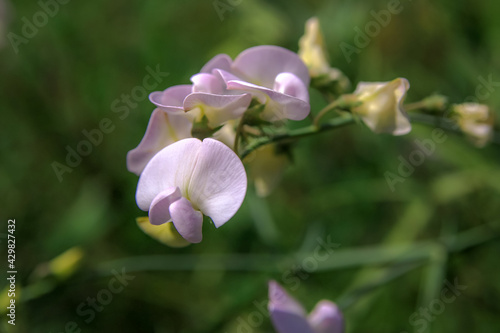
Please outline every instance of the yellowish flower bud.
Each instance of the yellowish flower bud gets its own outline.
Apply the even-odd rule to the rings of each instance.
[[[49,271],[51,273],[55,276],[61,279],[64,279],[72,275],[78,268],[84,256],[83,250],[79,247],[73,247],[59,255],[53,259],[48,263]]]
[[[493,114],[487,105],[475,103],[463,103],[465,104],[454,105],[453,110],[457,117],[458,124],[460,128],[476,146],[481,147],[485,146],[491,139],[493,135],[494,118]]]
[[[364,123],[375,133],[387,133],[395,135],[403,135],[411,132],[411,125],[407,115],[403,107],[403,103],[410,85],[408,81],[404,78],[398,78],[389,82],[360,82],[357,87],[354,93],[362,104],[352,109],[353,114],[360,116]]]
[[[305,22],[305,34],[299,39],[299,56],[309,69],[310,76],[314,79],[319,79],[322,84],[326,85],[333,81],[337,81],[342,89],[346,88],[351,84],[345,75],[338,69],[330,66],[322,32],[321,32],[318,18],[314,17]]]
[[[136,221],[140,229],[148,235],[153,238],[162,243],[171,247],[178,248],[187,246],[191,244],[181,236],[175,228],[172,222],[168,222],[160,225],[154,225],[150,223],[148,217],[138,217]]]

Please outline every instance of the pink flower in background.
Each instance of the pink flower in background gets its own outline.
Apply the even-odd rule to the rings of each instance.
[[[218,228],[234,216],[240,207],[246,194],[247,182],[245,170],[241,161],[233,151],[221,142],[211,139],[200,140],[193,138],[189,138],[173,143],[156,154],[146,166],[140,177],[137,189],[136,198],[139,207],[145,211],[149,211],[149,222],[154,225],[172,222],[178,232],[183,238],[192,243],[199,243],[202,239],[202,229],[203,215],[209,216]]]
[[[344,330],[344,321],[341,312],[335,304],[329,301],[325,300],[320,301],[308,316],[303,307],[294,299],[275,281],[269,281],[269,302],[268,307],[271,317],[272,322],[278,333],[342,333]]]

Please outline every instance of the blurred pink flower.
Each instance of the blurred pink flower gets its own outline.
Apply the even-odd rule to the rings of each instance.
[[[342,333],[344,330],[344,322],[342,314],[335,304],[327,300],[320,301],[308,316],[303,307],[293,298],[275,281],[269,281],[269,302],[268,307],[271,317],[272,322],[278,333]]]

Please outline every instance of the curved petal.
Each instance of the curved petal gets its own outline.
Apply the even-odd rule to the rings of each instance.
[[[150,206],[149,213],[149,220],[151,224],[155,225],[159,225],[170,221],[171,219],[169,208],[171,204],[178,200],[182,197],[180,191],[179,187],[170,187],[165,190],[159,193],[153,200]]]
[[[196,108],[200,108],[208,119],[208,125],[213,128],[214,128],[224,123],[229,120],[240,118],[247,109],[251,102],[252,98],[250,94],[234,95],[221,95],[205,93],[199,92],[201,93],[193,93],[187,96],[184,102],[184,108],[189,111]]]
[[[278,332],[279,333],[315,333],[309,324],[307,320],[305,311],[301,305],[290,296],[288,294],[276,281],[269,281],[269,302],[268,307],[273,325]]]
[[[304,100],[278,92],[243,81],[228,81],[227,83],[228,89],[242,90],[252,93],[264,103],[262,100],[262,96],[266,96],[267,101],[265,110],[262,116],[267,120],[272,121],[284,119],[298,120],[302,120],[306,118],[310,111],[310,104]]]
[[[189,200],[183,197],[178,200],[174,202],[170,205],[170,214],[172,218],[172,221],[176,229],[183,238],[192,243],[197,243],[201,242],[202,238],[202,230],[203,216],[201,212],[194,210]]]
[[[155,109],[152,114],[147,127],[144,137],[136,148],[128,152],[127,157],[127,169],[139,176],[146,165],[155,154],[163,148],[179,140],[191,137],[191,132],[193,124],[188,115],[184,114],[168,114],[160,109]]]
[[[332,302],[325,300],[318,303],[308,317],[310,325],[314,328],[315,333],[342,333],[344,330],[344,322],[342,314],[336,305]]]
[[[217,94],[223,94],[225,91],[225,83],[219,77],[212,74],[203,73],[199,73],[191,77],[191,81],[193,82],[193,87],[192,92],[199,92]]]
[[[194,169],[202,143],[199,139],[193,138],[188,138],[176,142],[164,148],[155,155],[146,166],[139,179],[136,195],[136,200],[139,207],[145,211],[149,210],[151,204],[154,198],[160,193],[166,189],[172,187],[178,187],[185,198],[186,196],[189,180]]]
[[[230,71],[231,69],[232,60],[228,55],[224,54],[219,54],[214,57],[206,63],[206,65],[202,68],[200,72],[203,73],[211,73],[213,69],[221,69],[226,71]]]
[[[295,75],[291,73],[280,73],[276,78],[274,83],[273,90],[289,96],[295,97],[309,103],[309,94],[307,86]]]
[[[183,102],[186,96],[191,93],[192,89],[192,85],[177,85],[166,89],[167,90],[162,91],[157,91],[150,94],[149,97],[150,101],[157,106],[165,111],[177,113],[183,111]]]
[[[244,51],[237,56],[232,65],[233,72],[245,79],[249,81],[268,88],[272,88],[277,75],[284,72],[293,73],[303,82],[306,87],[309,85],[310,79],[308,70],[306,66],[297,54],[284,48],[276,46],[265,45],[250,48]]]
[[[195,206],[212,219],[216,227],[219,227],[229,220],[237,212],[241,205],[245,196],[247,187],[247,180],[244,167],[240,159],[231,149],[221,142],[208,138],[204,140],[198,156],[198,160],[190,181],[188,191],[188,197]]]
[[[178,248],[187,246],[187,245],[192,244],[180,236],[180,235],[175,228],[172,222],[170,222],[160,225],[154,225],[150,223],[148,217],[141,217],[136,219],[138,225],[141,230],[148,235],[153,238],[164,244],[169,246]]]

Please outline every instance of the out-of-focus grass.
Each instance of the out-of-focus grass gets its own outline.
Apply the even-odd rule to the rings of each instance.
[[[399,154],[405,157],[416,148],[413,140],[430,138],[431,129],[416,124],[411,134],[402,138],[373,134],[361,126],[353,126],[303,140],[294,147],[295,164],[288,170],[281,185],[264,203],[248,200],[234,219],[218,231],[206,224],[203,243],[183,249],[170,249],[148,238],[135,226],[135,217],[145,214],[137,208],[134,199],[137,177],[125,170],[125,154],[141,140],[153,105],[145,98],[123,119],[110,108],[113,101],[142,83],[148,65],[169,73],[157,90],[187,82],[212,55],[222,52],[234,56],[244,49],[258,44],[275,44],[295,50],[306,19],[316,14],[320,19],[334,66],[344,71],[354,81],[385,81],[401,75],[411,81],[410,102],[437,91],[458,103],[475,94],[479,76],[500,82],[500,36],[499,5],[497,1],[401,1],[404,9],[348,63],[339,46],[342,41],[353,44],[355,27],[363,28],[373,18],[369,12],[387,9],[387,1],[243,1],[220,19],[211,1],[130,1],[126,3],[111,0],[98,3],[69,1],[16,55],[8,42],[1,51],[0,80],[2,123],[0,185],[3,190],[2,219],[16,218],[16,259],[19,285],[26,286],[35,267],[74,246],[83,246],[86,254],[82,268],[71,279],[58,283],[51,292],[18,306],[16,326],[18,332],[62,332],[68,321],[75,321],[84,332],[237,332],[239,325],[257,308],[254,303],[267,300],[267,280],[272,278],[290,288],[283,275],[290,267],[256,271],[206,270],[198,264],[183,272],[161,267],[156,271],[134,272],[135,279],[88,324],[75,312],[79,305],[108,286],[111,272],[102,277],[95,272],[106,261],[143,255],[250,254],[279,255],[315,246],[314,237],[329,237],[343,249],[377,244],[389,238],[391,243],[434,238],[498,220],[499,213],[498,146],[478,150],[454,133],[392,193],[384,180],[384,171],[397,172]],[[451,255],[446,264],[438,267],[451,282],[456,277],[469,288],[433,322],[433,331],[477,332],[498,330],[500,279],[497,255],[500,245],[496,242]],[[442,286],[425,265],[377,289],[345,310],[349,332],[390,332],[411,331],[410,317],[420,306],[429,282]],[[349,289],[379,276],[380,270],[352,269],[307,274],[293,294],[309,309],[321,298],[338,299]],[[74,148],[84,138],[82,131],[97,128],[102,118],[110,118],[116,128],[59,182],[50,164],[55,161],[64,163],[67,146]],[[20,35],[23,25],[22,17],[30,18],[41,8],[34,2],[12,2],[11,21],[6,30]],[[500,95],[496,90],[484,101],[498,111]],[[268,318],[253,332],[272,332]],[[325,103],[313,92],[312,106],[316,111]],[[276,224],[273,228],[263,228],[254,217]]]

